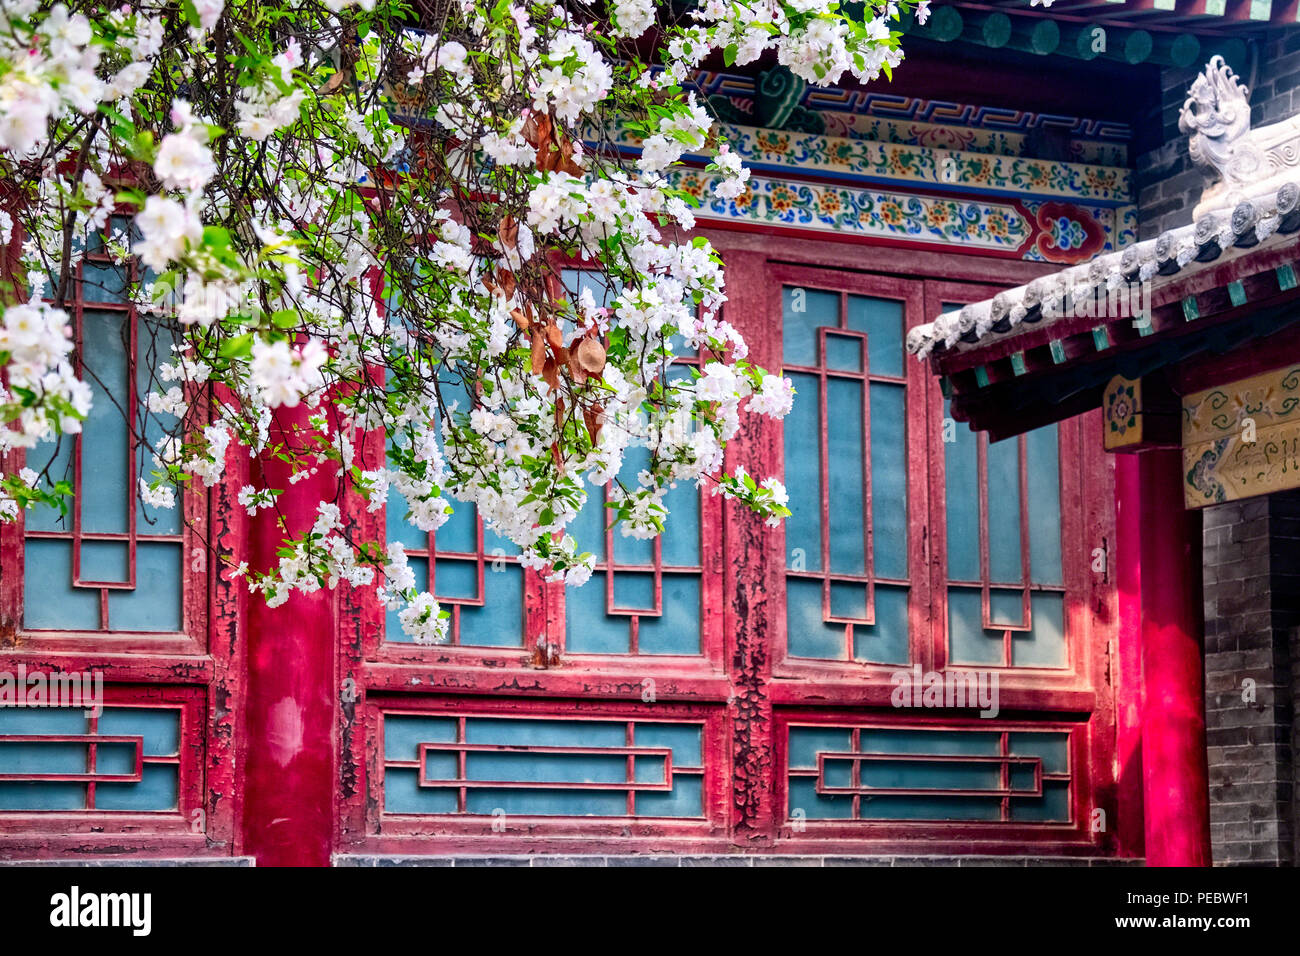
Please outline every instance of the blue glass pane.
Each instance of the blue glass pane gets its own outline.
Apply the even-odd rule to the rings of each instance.
[[[964,425],[958,422],[953,429],[946,428],[950,415],[948,403],[945,403],[945,438],[950,432],[955,440],[944,443],[948,572],[949,580],[966,581],[980,581],[979,519],[977,436]]]
[[[131,468],[128,429],[118,405],[128,393],[130,378],[127,357],[126,327],[123,314],[86,309],[83,320],[83,352],[88,373],[85,377],[93,392],[93,406],[84,425],[80,443],[82,460],[81,511],[83,532],[128,532],[129,509],[133,504],[133,490],[129,485]]]
[[[0,774],[37,773],[84,773],[88,772],[87,759],[88,750],[86,744],[73,742],[6,742],[0,739]]]
[[[386,542],[400,542],[405,548],[415,550],[425,550],[429,544],[428,534],[418,529],[407,520],[409,505],[405,498],[394,488],[390,487],[385,510]],[[444,529],[459,518],[462,510],[473,506],[464,504],[455,504],[456,511]]]
[[[83,581],[124,583],[129,580],[129,547],[126,541],[83,541],[81,545],[81,556],[80,576]]]
[[[828,659],[845,659],[847,652],[844,624],[826,624],[823,612],[821,581],[787,577],[787,646],[789,656]]]
[[[1032,630],[1028,632],[1013,632],[1012,637],[1012,666],[1065,668],[1067,662],[1063,613],[1064,596],[1059,593],[1031,593]]]
[[[13,782],[0,782],[0,810],[84,810],[86,793],[84,784],[71,783]]]
[[[654,575],[650,573],[642,573],[619,571],[614,574],[614,607],[621,609],[654,610]]]
[[[152,450],[164,433],[164,425],[170,428],[176,421],[174,416],[148,413],[145,404],[149,392],[156,389],[154,380],[159,364],[174,357],[171,347],[178,340],[174,330],[140,318],[138,322],[136,377],[137,395],[140,401],[145,443]],[[180,534],[183,510],[179,507],[170,509],[148,507],[137,496],[137,533],[143,535]],[[148,480],[152,469],[152,461],[146,456],[141,476]],[[157,383],[165,387],[172,387],[173,383]],[[137,453],[136,464],[140,468],[140,457]]]
[[[833,581],[830,586],[830,609],[832,618],[850,618],[856,621],[864,621],[867,616],[868,593],[866,584]]]
[[[117,743],[97,743],[96,750],[96,772],[103,774],[121,775],[134,773],[136,748],[134,744],[125,742]]]
[[[128,279],[125,267],[104,263],[83,261],[82,294],[86,302],[106,302],[119,303],[124,302]]]
[[[664,533],[660,536],[661,548],[661,561],[664,566],[677,566],[698,567],[701,563],[700,492],[693,482],[679,482],[676,487],[669,490],[665,496],[664,503],[669,512]]]
[[[865,527],[864,482],[865,451],[862,383],[850,380],[832,379],[827,382],[827,415],[829,426],[828,480],[830,508],[830,570],[837,573],[856,574],[865,573]]]
[[[26,453],[26,465],[39,473],[46,473],[50,484],[66,480],[71,487],[74,478],[71,465],[74,440],[73,436],[64,436],[59,442],[42,442]],[[64,518],[56,507],[38,505],[25,512],[25,527],[27,531],[70,531],[72,527],[71,512]],[[68,498],[67,503],[72,508],[73,499]]]
[[[539,719],[519,719],[474,717],[466,721],[466,743],[478,744],[550,746],[626,747],[626,724],[620,721],[574,721]]]
[[[1009,753],[1014,756],[1036,756],[1041,758],[1043,773],[1068,773],[1068,733],[1009,733]]]
[[[638,647],[641,654],[675,654],[696,655],[700,653],[700,630],[701,608],[700,580],[697,575],[667,574],[662,576],[662,613],[661,617],[643,616],[639,618]],[[616,589],[619,575],[615,575]]]
[[[960,789],[996,791],[1001,786],[1001,765],[992,762],[962,763],[939,761],[932,763],[918,761],[869,760],[862,763],[859,769],[861,785],[884,789]]]
[[[902,386],[874,383],[870,387],[871,419],[871,451],[873,555],[875,576],[898,579],[908,578],[907,475],[907,436],[905,414],[905,392]],[[833,513],[838,518],[838,507]]]
[[[478,781],[622,783],[627,781],[627,758],[620,754],[603,755],[495,752],[469,752],[466,757],[466,779]]]
[[[626,816],[627,792],[620,790],[586,791],[550,789],[543,790],[483,788],[469,790],[467,797],[467,813],[489,815],[498,811],[513,815],[615,816]]]
[[[437,530],[435,537],[435,546],[439,552],[477,553],[477,512],[474,504],[458,502],[453,504],[454,511],[447,521]]]
[[[981,594],[977,589],[950,588],[948,596],[949,608],[949,660],[955,664],[981,664],[996,665],[1004,663],[1003,630],[985,630],[982,625]]]
[[[672,761],[674,768],[698,768],[702,766],[702,730],[698,725],[647,723],[637,723],[634,729],[634,742],[637,747],[669,748],[672,752]]]
[[[385,637],[387,641],[396,642],[412,643],[413,639],[403,630],[400,621],[401,608],[387,612],[385,620]],[[408,557],[408,564],[415,577],[415,590],[422,592],[428,589],[428,559],[419,557]]]
[[[958,820],[999,820],[1001,812],[1001,798],[890,796],[862,796],[861,801],[861,818],[866,819]]]
[[[703,817],[703,780],[700,775],[673,774],[673,790],[666,792],[637,792],[635,799],[636,815],[650,817]]]
[[[941,732],[907,729],[865,728],[860,731],[859,748],[863,753],[936,755],[978,755],[991,756],[1000,754],[1000,734],[983,732]]]
[[[818,365],[817,328],[824,326],[835,327],[839,325],[840,293],[786,286],[783,290],[783,360],[786,365],[812,367]]]
[[[789,792],[789,819],[847,819],[852,817],[853,799],[850,795],[823,795],[816,791],[817,782],[815,777],[798,777],[790,779]]]
[[[990,443],[987,448],[989,563],[991,581],[997,583],[1019,583],[1023,581],[1020,526],[1021,518],[1019,472],[1019,443],[1013,439]]]
[[[821,570],[820,424],[819,405],[820,384],[816,376],[793,373],[789,377],[799,395],[784,423],[784,482],[789,492],[791,516],[785,521],[787,567]]]
[[[634,758],[634,779],[639,783],[664,784],[667,779],[666,774],[667,762],[663,756],[645,756]]]
[[[851,752],[851,735],[849,731],[841,728],[791,727],[789,731],[789,768],[794,769],[816,769],[818,754],[825,752]]]
[[[479,597],[477,560],[440,559],[435,562],[436,574],[435,593],[440,600],[453,599],[474,600]],[[485,574],[490,573],[485,566]]]
[[[829,334],[825,335],[825,357],[826,367],[832,370],[852,372],[862,372],[862,342],[859,338]]]
[[[130,591],[122,590],[109,591],[109,628],[116,630],[162,632],[177,632],[181,630],[181,569],[182,551],[178,543],[149,542],[142,540],[136,543],[136,588]]]
[[[607,615],[605,581],[603,575],[597,575],[581,587],[565,589],[566,615],[566,649],[574,653],[630,653],[630,626],[628,618]]]
[[[178,804],[178,768],[173,765],[152,765],[146,764],[143,769],[141,782],[128,784],[101,783],[96,786],[96,809],[113,810],[158,811],[175,809]]]
[[[418,786],[418,771],[414,769],[387,767],[384,772],[384,803],[386,812],[393,813],[445,814],[458,812],[458,792],[453,789],[442,789]]]
[[[22,708],[0,707],[0,735],[31,735],[40,734],[61,735],[86,734],[88,727],[87,720],[83,711],[71,708]]]
[[[29,538],[25,542],[24,606],[24,627],[38,629],[98,630],[100,622],[99,591],[72,587],[72,542],[67,540]]]
[[[1019,627],[1025,624],[1024,615],[1023,592],[1019,590],[1008,590],[990,589],[990,619],[992,624],[1004,626]]]
[[[849,295],[847,309],[847,324],[849,328],[866,332],[868,337],[869,372],[875,375],[886,375],[902,377],[904,373],[903,327],[904,307],[901,301]]]
[[[1028,481],[1028,501],[1031,568],[1032,578],[1035,583],[1057,585],[1062,584],[1061,549],[1059,444],[1056,424],[1029,432],[1026,436]]]
[[[1010,798],[1010,820],[1017,822],[1064,822],[1070,820],[1070,797],[1068,781],[1045,781],[1043,785],[1043,794],[1041,798],[1017,797]]]
[[[397,715],[385,715],[383,720],[384,732],[384,759],[389,760],[416,760],[418,753],[418,744],[426,742],[448,743],[456,741],[456,719],[449,717],[432,717]]]
[[[900,664],[907,663],[909,659],[909,615],[908,606],[909,590],[904,587],[896,587],[877,584],[875,588],[875,625],[853,624],[854,659],[861,661]]]
[[[498,565],[488,564],[484,577],[485,604],[481,606],[461,606],[459,643],[467,646],[522,647],[524,626],[523,570],[519,565],[503,562]]]
[[[124,735],[141,736],[143,740],[144,754],[151,756],[170,756],[179,753],[179,737],[180,715],[174,708],[116,708],[110,707],[105,709],[98,722],[98,733],[107,736],[120,736]]]
[[[612,513],[604,507],[604,489],[587,486],[588,496],[584,505],[575,518],[570,521],[569,530],[577,542],[580,552],[590,552],[598,563],[605,561],[605,530]],[[670,527],[675,516],[671,513],[668,523]]]

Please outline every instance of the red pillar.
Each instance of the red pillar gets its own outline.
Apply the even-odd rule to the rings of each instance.
[[[244,852],[254,855],[258,866],[329,866],[332,835],[335,624],[334,592],[323,589],[307,596],[296,591],[281,607],[270,609],[258,594],[248,600],[246,711],[243,820]],[[314,524],[318,502],[335,497],[335,477],[322,473],[290,485],[288,465],[265,454],[258,461],[266,486],[285,489],[276,501],[290,533],[297,534]],[[263,570],[278,563],[277,550],[284,536],[275,509],[265,509],[250,520],[249,567]],[[280,408],[271,427],[270,442],[297,446],[308,430],[306,408]]]
[[[1184,508],[1181,450],[1173,448],[1140,452],[1137,465],[1140,525],[1140,578],[1143,696],[1143,734],[1142,757],[1144,775],[1145,849],[1148,866],[1210,866],[1208,779],[1204,699],[1201,514]]]

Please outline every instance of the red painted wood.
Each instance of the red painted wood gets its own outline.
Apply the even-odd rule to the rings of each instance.
[[[247,614],[247,680],[244,702],[248,740],[257,742],[244,753],[243,850],[256,858],[258,865],[328,865],[332,841],[334,781],[335,621],[334,593],[324,589],[307,596],[296,591],[281,608],[268,608],[259,595],[249,600]],[[314,523],[318,502],[333,499],[337,488],[329,466],[295,484],[289,483],[290,467],[267,453],[259,461],[265,485],[285,489],[275,508],[261,511],[250,521],[249,564],[257,569],[277,565],[276,551],[283,537],[276,511],[283,515],[288,533],[300,533]],[[278,408],[271,427],[271,446],[283,442],[297,448],[307,431],[307,408]]]
[[[1116,530],[1114,546],[1106,557],[1117,588],[1117,659],[1112,665],[1115,671],[1117,736],[1116,758],[1119,817],[1116,824],[1121,847],[1137,857],[1144,854],[1143,763],[1142,717],[1144,713],[1142,671],[1141,587],[1142,583],[1141,545],[1143,536],[1139,455],[1114,455]]]
[[[1141,626],[1143,661],[1143,747],[1146,858],[1150,866],[1206,866],[1210,864],[1208,780],[1202,650],[1201,513],[1184,509],[1181,451],[1175,449],[1143,452],[1138,458],[1138,519],[1141,530],[1140,566]],[[1121,507],[1126,507],[1133,488],[1125,483]]]

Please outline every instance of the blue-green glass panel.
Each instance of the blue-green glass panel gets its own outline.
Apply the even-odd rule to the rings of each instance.
[[[700,491],[693,482],[678,482],[675,488],[670,489],[664,497],[664,503],[669,512],[664,532],[660,537],[661,547],[661,561],[664,566],[698,567],[701,563]]]
[[[909,637],[908,606],[909,590],[904,587],[885,586],[877,584],[875,588],[875,625],[854,624],[853,628],[854,660],[880,663],[903,664],[909,660]]]
[[[569,523],[569,530],[577,542],[580,552],[590,552],[598,563],[605,561],[605,530],[612,516],[611,512],[604,507],[604,488],[587,486],[588,498],[576,516]],[[667,524],[671,525],[676,516],[671,511]]]
[[[106,810],[156,811],[173,810],[178,806],[178,768],[174,765],[156,765],[146,764],[143,769],[141,782],[128,784],[101,783],[96,786],[96,808]]]
[[[476,553],[478,545],[477,536],[478,527],[476,506],[471,503],[453,502],[454,512],[437,531],[435,537],[436,549],[442,553]]]
[[[7,742],[0,738],[0,774],[35,773],[84,773],[88,772],[86,744],[73,742]]]
[[[1014,797],[1009,800],[1009,817],[1014,822],[1067,822],[1070,818],[1070,797],[1068,781],[1043,781],[1043,796],[1034,798],[1028,797]]]
[[[57,782],[52,783],[38,782],[0,782],[0,810],[79,810],[85,808],[86,790],[85,784]]]
[[[98,630],[100,624],[99,591],[72,587],[72,542],[68,540],[28,538],[24,545],[26,569],[24,576],[24,627],[37,629]]]
[[[665,574],[662,578],[662,613],[659,617],[643,616],[639,618],[638,647],[641,654],[671,654],[698,655],[700,651],[700,622],[702,613],[699,575]],[[616,590],[621,573],[615,576]]]
[[[634,758],[634,778],[636,782],[641,783],[662,784],[666,782],[666,771],[667,765],[665,759],[660,756],[643,756]]]
[[[436,597],[442,600],[474,600],[479,598],[477,560],[459,559],[440,559],[435,562],[436,570],[436,582],[435,587]],[[485,576],[491,572],[485,566]]]
[[[613,816],[626,816],[627,798],[624,790],[589,791],[549,789],[538,790],[499,788],[476,788],[468,791],[466,804],[468,813],[486,815],[499,811],[512,815]]]
[[[862,622],[867,616],[868,593],[866,584],[851,582],[832,581],[830,585],[830,608],[832,617],[841,618],[849,618]]]
[[[903,377],[904,371],[904,320],[904,309],[902,301],[859,296],[849,296],[847,307],[847,327],[867,333],[869,369],[871,374]]]
[[[50,483],[64,481],[73,486],[72,451],[75,441],[74,436],[64,436],[58,441],[42,441],[26,453],[26,465],[38,473],[46,474]],[[37,505],[25,512],[25,527],[27,531],[72,531],[71,510],[65,518],[56,507]],[[70,510],[75,501],[70,496],[66,501]]]
[[[949,660],[955,664],[978,664],[997,665],[1005,663],[1004,658],[1003,630],[984,630],[982,622],[981,596],[979,590],[964,588],[950,588],[948,593],[949,613]]]
[[[830,569],[834,573],[857,574],[865,573],[865,522],[864,481],[865,451],[862,383],[853,380],[831,379],[827,385],[827,415],[829,426],[828,484],[830,507],[829,535]]]
[[[177,710],[170,708],[116,708],[110,707],[105,709],[98,722],[98,734],[106,736],[142,736],[145,756],[170,756],[179,753],[179,737],[180,717]]]
[[[825,752],[851,752],[851,732],[841,728],[800,727],[789,727],[789,768],[794,769],[816,769],[818,754]]]
[[[621,609],[654,610],[654,574],[647,573],[619,571],[614,574],[614,590],[613,601],[614,607]]]
[[[863,819],[910,820],[999,820],[1001,812],[1001,797],[963,797],[872,796],[861,797],[860,814]]]
[[[425,770],[426,778],[430,781],[456,781],[459,777],[459,757],[457,752],[430,750],[425,753]]]
[[[1019,473],[1019,445],[1014,439],[990,443],[987,448],[989,561],[990,580],[995,583],[1021,583],[1023,579],[1021,556],[1021,511]]]
[[[484,577],[485,602],[483,606],[461,606],[459,641],[464,646],[522,647],[524,627],[523,569],[519,565],[503,562],[499,566],[487,565]]]
[[[471,752],[466,754],[466,776],[468,780],[552,783],[620,783],[627,781],[627,758],[619,753],[606,755],[496,752]]]
[[[822,583],[816,580],[787,577],[787,647],[789,656],[828,659],[845,659],[846,652],[845,625],[827,623],[824,618],[822,600]]]
[[[786,365],[813,367],[818,364],[817,330],[821,326],[838,327],[839,321],[840,293],[792,287],[785,287],[783,291],[783,360]]]
[[[828,787],[843,788],[852,787],[852,762],[843,758],[828,758],[823,765],[823,780]]]
[[[1024,617],[1023,590],[1004,590],[995,588],[990,590],[990,621],[995,625],[1016,627],[1025,625]]]
[[[871,460],[872,496],[871,505],[874,572],[877,577],[904,579],[908,577],[907,551],[908,547],[907,444],[904,387],[873,382],[870,387],[871,421]],[[834,522],[839,520],[839,503],[832,497]]]
[[[126,267],[105,263],[95,262],[87,260],[83,262],[82,294],[85,302],[101,302],[120,303],[125,302],[128,279]]]
[[[418,786],[418,771],[414,769],[387,767],[384,772],[384,803],[386,811],[392,813],[431,814],[445,814],[456,813],[458,809],[458,791],[450,788],[443,789]]]
[[[1041,758],[1043,773],[1065,773],[1069,771],[1068,752],[1069,735],[1065,733],[1019,733],[1013,732],[1008,735],[1009,753],[1014,756],[1035,756]]]
[[[391,642],[413,643],[413,639],[403,630],[400,620],[400,613],[402,608],[386,611],[385,626],[385,639]],[[415,580],[415,587],[417,591],[426,591],[428,587],[428,559],[420,557],[408,557],[408,565],[413,573]]]
[[[178,338],[173,329],[146,319],[138,319],[136,378],[136,388],[141,407],[137,418],[142,424],[144,441],[151,450],[168,429],[176,423],[176,418],[170,415],[148,413],[146,403],[149,392],[173,387],[175,383],[156,382],[157,368],[164,361],[169,362],[175,357],[172,348]],[[137,534],[142,535],[167,535],[180,533],[183,512],[180,507],[165,509],[146,506],[136,494]],[[139,476],[151,481],[152,461],[145,455],[143,467],[138,453],[136,459],[137,468],[143,468]]]
[[[1012,666],[1062,668],[1068,663],[1064,629],[1064,595],[1058,592],[1031,593],[1032,630],[1028,632],[1012,632]]]
[[[1000,787],[1001,765],[992,762],[962,763],[946,761],[930,763],[919,761],[870,760],[862,763],[859,769],[860,781],[863,786],[885,789],[960,789],[997,791]]]
[[[466,721],[466,742],[473,744],[550,746],[626,747],[626,724],[621,721],[573,721],[538,719],[483,718],[476,717]]]
[[[634,728],[634,742],[637,747],[669,748],[672,752],[672,761],[674,768],[702,768],[702,728],[697,725],[649,723],[637,723]]]
[[[862,372],[862,343],[860,338],[829,334],[825,335],[825,363],[827,368],[835,371]]]
[[[817,782],[815,777],[791,777],[789,783],[789,818],[797,820],[801,818],[810,820],[827,819],[847,819],[852,817],[853,799],[850,795],[827,795],[818,793],[816,789]]]
[[[429,539],[427,533],[420,530],[408,521],[406,517],[409,510],[409,502],[394,488],[389,488],[385,511],[386,537],[387,542],[400,542],[406,549],[423,550],[428,547]],[[448,525],[459,518],[463,510],[472,509],[472,505],[456,503],[456,513],[448,520]]]
[[[456,741],[457,720],[451,717],[430,717],[403,715],[385,715],[383,723],[384,731],[384,748],[383,755],[386,760],[417,760],[419,743],[450,743]]]
[[[1018,765],[1014,764],[1010,766],[1009,778],[1010,788],[1014,791],[1026,792],[1036,790],[1035,783],[1036,775],[1033,768],[1027,765]]]
[[[135,756],[136,748],[133,743],[120,742],[97,743],[96,750],[96,773],[113,775],[132,774],[135,768]]]
[[[181,605],[182,596],[181,577],[182,550],[180,544],[139,540],[136,549],[136,586],[134,590],[113,590],[108,595],[109,625],[112,630],[161,632],[179,632],[182,626]]]
[[[946,427],[950,415],[949,404],[945,402],[945,437],[951,434],[954,440],[944,442],[948,579],[959,581],[980,581],[978,468],[977,435],[958,422],[954,428]]]
[[[80,444],[82,458],[81,511],[83,531],[121,533],[128,531],[129,509],[134,503],[133,489],[128,486],[130,474],[129,436],[127,425],[117,404],[127,395],[130,382],[124,314],[86,309],[83,318],[83,348],[88,374],[84,377],[92,390],[94,403],[83,428]]]
[[[638,792],[635,797],[636,815],[644,817],[703,817],[703,779],[701,775],[681,774],[674,772],[673,789],[667,792]]]
[[[784,423],[784,482],[789,492],[791,516],[785,521],[787,567],[805,570],[821,570],[821,536],[819,379],[811,375],[791,373],[789,377],[799,395]]]
[[[37,734],[68,735],[87,733],[88,725],[84,711],[73,708],[24,708],[0,707],[0,735],[33,735]]]
[[[925,755],[971,755],[992,756],[1000,754],[1000,734],[984,732],[956,732],[913,730],[907,729],[865,728],[860,731],[859,748],[862,753],[899,753]]]
[[[124,541],[82,541],[81,546],[81,556],[80,577],[84,581],[126,583],[129,579],[129,544]]]
[[[603,576],[598,575],[580,587],[565,588],[566,612],[566,649],[573,653],[625,654],[630,652],[630,623],[628,617],[608,615],[606,607],[606,590]]]
[[[653,539],[639,539],[622,533],[623,528],[619,526],[614,529],[613,540],[613,558],[616,564],[635,566],[651,566],[653,562]],[[634,446],[627,449],[622,467],[619,473],[619,478],[623,485],[629,488],[635,488],[639,486],[637,475],[641,471],[649,468],[651,461],[650,450],[643,446]],[[605,519],[607,524],[612,516],[607,509]],[[675,516],[670,512],[667,523],[671,524]],[[615,602],[616,606],[621,606],[623,599],[617,598]]]
[[[1060,475],[1058,431],[1056,424],[1030,431],[1026,436],[1030,551],[1032,580],[1039,584],[1061,585],[1062,581]]]

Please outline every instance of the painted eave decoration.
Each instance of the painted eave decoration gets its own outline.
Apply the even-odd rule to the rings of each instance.
[[[945,375],[973,369],[980,388],[990,383],[989,365],[1007,358],[1021,375],[1026,350],[1037,348],[1050,355],[1045,366],[1061,365],[1077,357],[1077,339],[1082,332],[1098,352],[1117,343],[1167,331],[1168,306],[1174,304],[1181,325],[1211,313],[1210,302],[1230,308],[1296,288],[1294,257],[1300,225],[1300,115],[1251,131],[1248,92],[1220,57],[1215,56],[1192,86],[1180,116],[1180,129],[1190,136],[1191,157],[1217,175],[1194,210],[1194,223],[998,294],[993,298],[946,313],[908,333],[907,349],[920,359],[931,358],[935,372]]]

